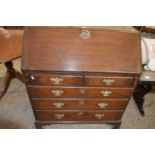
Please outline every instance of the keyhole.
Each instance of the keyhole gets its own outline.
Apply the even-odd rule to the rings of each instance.
[[[85,95],[85,90],[83,89],[81,89],[80,92],[82,95]]]

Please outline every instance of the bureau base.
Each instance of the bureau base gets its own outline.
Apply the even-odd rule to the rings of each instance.
[[[60,122],[56,121],[44,122],[39,121],[35,121],[35,125],[36,129],[45,129],[42,127],[46,125],[59,124],[107,124],[112,125],[112,129],[119,129],[120,125],[121,125],[121,121],[96,121],[98,122],[94,121],[61,121],[63,122],[59,121]]]

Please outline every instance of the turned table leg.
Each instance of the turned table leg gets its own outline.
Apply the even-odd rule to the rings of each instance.
[[[0,99],[3,97],[7,90],[9,86],[11,79],[11,77],[9,73],[7,72],[6,72],[3,85],[2,90],[0,92]]]
[[[22,82],[24,83],[24,79],[21,73],[17,71],[13,68],[13,63],[10,61],[5,63],[5,67],[7,68],[7,71],[4,78],[4,81],[2,89],[0,92],[0,99],[3,97],[7,90],[9,86],[10,82],[13,78],[17,78],[18,79]]]
[[[135,91],[133,95],[134,100],[137,105],[141,115],[144,116],[145,115],[144,111],[144,107],[143,106],[145,101],[144,98],[146,94],[152,90],[152,85],[150,84],[145,83],[141,83],[139,84],[138,84]]]

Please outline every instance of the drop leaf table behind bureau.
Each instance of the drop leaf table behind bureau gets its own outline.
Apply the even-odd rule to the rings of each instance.
[[[43,125],[69,123],[79,124],[88,123],[106,123],[113,124],[114,128],[118,128],[121,122],[121,118],[137,83],[141,72],[140,38],[139,32],[132,28],[128,27],[122,30],[117,27],[115,31],[104,27],[27,27],[25,30],[23,51],[22,58],[22,70],[25,77],[28,94],[34,111],[36,128],[42,128]]]

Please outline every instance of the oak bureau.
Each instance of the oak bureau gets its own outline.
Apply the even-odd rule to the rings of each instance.
[[[125,27],[122,29],[117,27],[113,28],[99,27],[28,27],[25,29],[22,59],[22,70],[25,78],[27,90],[30,98],[35,117],[35,122],[36,128],[42,128],[43,125],[69,123],[77,123],[81,124],[86,123],[105,123],[112,124],[114,128],[119,128],[122,116],[130,98],[131,97],[139,79],[141,72],[141,61],[140,36],[138,31],[131,27]]]

